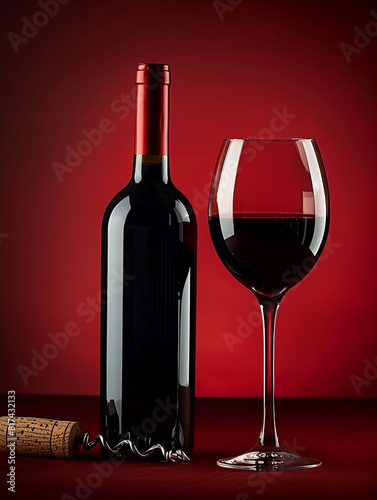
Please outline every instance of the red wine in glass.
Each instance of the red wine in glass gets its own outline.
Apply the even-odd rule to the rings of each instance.
[[[219,257],[232,275],[248,288],[269,296],[273,296],[294,286],[311,270],[321,253],[324,246],[324,240],[322,236],[319,242],[314,229],[319,225],[328,226],[326,218],[318,218],[313,215],[293,214],[244,214],[233,214],[232,222],[234,230],[232,236],[224,237],[222,229],[228,222],[218,215],[209,217],[209,224],[211,235]]]

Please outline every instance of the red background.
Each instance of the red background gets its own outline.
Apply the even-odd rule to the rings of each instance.
[[[1,337],[0,392],[10,390],[35,394],[99,394],[99,312],[92,305],[92,316],[79,316],[77,308],[100,291],[100,224],[107,202],[130,180],[133,148],[133,82],[137,62],[163,62],[171,65],[173,79],[172,90],[171,172],[174,183],[191,200],[198,217],[199,234],[198,263],[197,396],[260,396],[262,392],[262,328],[248,326],[245,339],[238,335],[241,322],[259,315],[256,299],[225,270],[211,244],[207,222],[206,207],[209,182],[223,137],[256,136],[269,125],[275,109],[296,115],[276,137],[312,137],[317,138],[328,174],[331,195],[332,215],[329,244],[315,270],[285,297],[277,319],[277,397],[370,397],[376,395],[377,380],[367,380],[357,393],[351,382],[352,375],[363,377],[365,359],[376,364],[374,285],[376,277],[375,235],[376,145],[376,35],[346,59],[339,45],[343,42],[354,45],[355,25],[362,30],[372,18],[373,2],[301,2],[261,1],[221,2],[229,7],[220,17],[212,1],[70,1],[15,53],[7,36],[11,32],[21,35],[23,15],[30,20],[41,8],[36,1],[17,1],[1,3],[2,105],[2,150],[0,196],[0,268],[1,284],[0,327]],[[65,163],[66,145],[75,148],[83,138],[82,129],[93,130],[105,118],[111,119],[114,128],[60,183],[51,166],[54,161]],[[50,340],[47,334],[61,332],[69,321],[76,321],[81,331],[47,366],[29,377],[25,386],[17,367],[32,367],[33,349],[41,353]],[[231,353],[223,337],[229,333],[239,339]],[[123,94],[131,97],[120,112],[113,112]]]

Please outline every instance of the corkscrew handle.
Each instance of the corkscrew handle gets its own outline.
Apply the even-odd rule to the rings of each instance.
[[[134,444],[128,439],[122,440],[115,447],[111,448],[100,433],[92,441],[88,432],[82,433],[80,423],[73,421],[67,421],[48,419],[36,417],[14,417],[10,419],[4,415],[0,420],[0,453],[7,453],[12,451],[16,454],[71,459],[78,457],[81,444],[84,450],[89,450],[99,443],[103,451],[107,453],[115,453],[128,446],[135,456],[142,459],[150,456],[156,450],[160,450],[166,462],[184,462],[190,460],[182,450],[167,450],[164,446],[157,444],[151,447],[144,452],[140,452]]]

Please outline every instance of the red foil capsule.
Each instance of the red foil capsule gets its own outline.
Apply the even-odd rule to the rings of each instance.
[[[171,75],[169,65],[165,64],[140,63],[137,67],[136,74],[136,84],[137,90],[136,94],[137,106],[135,133],[135,154],[142,155],[169,155],[169,107]]]

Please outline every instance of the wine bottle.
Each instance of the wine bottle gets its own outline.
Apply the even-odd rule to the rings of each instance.
[[[193,446],[195,359],[196,287],[196,257],[197,229],[195,215],[190,203],[174,186],[170,178],[169,165],[169,107],[171,72],[168,64],[138,64],[136,74],[136,103],[135,151],[132,177],[128,185],[113,198],[105,211],[102,228],[101,280],[102,284],[101,331],[100,425],[102,434],[113,448],[121,439],[130,439],[140,452],[159,443],[169,450],[182,450],[190,456]],[[132,458],[130,453],[123,452],[123,458]]]

